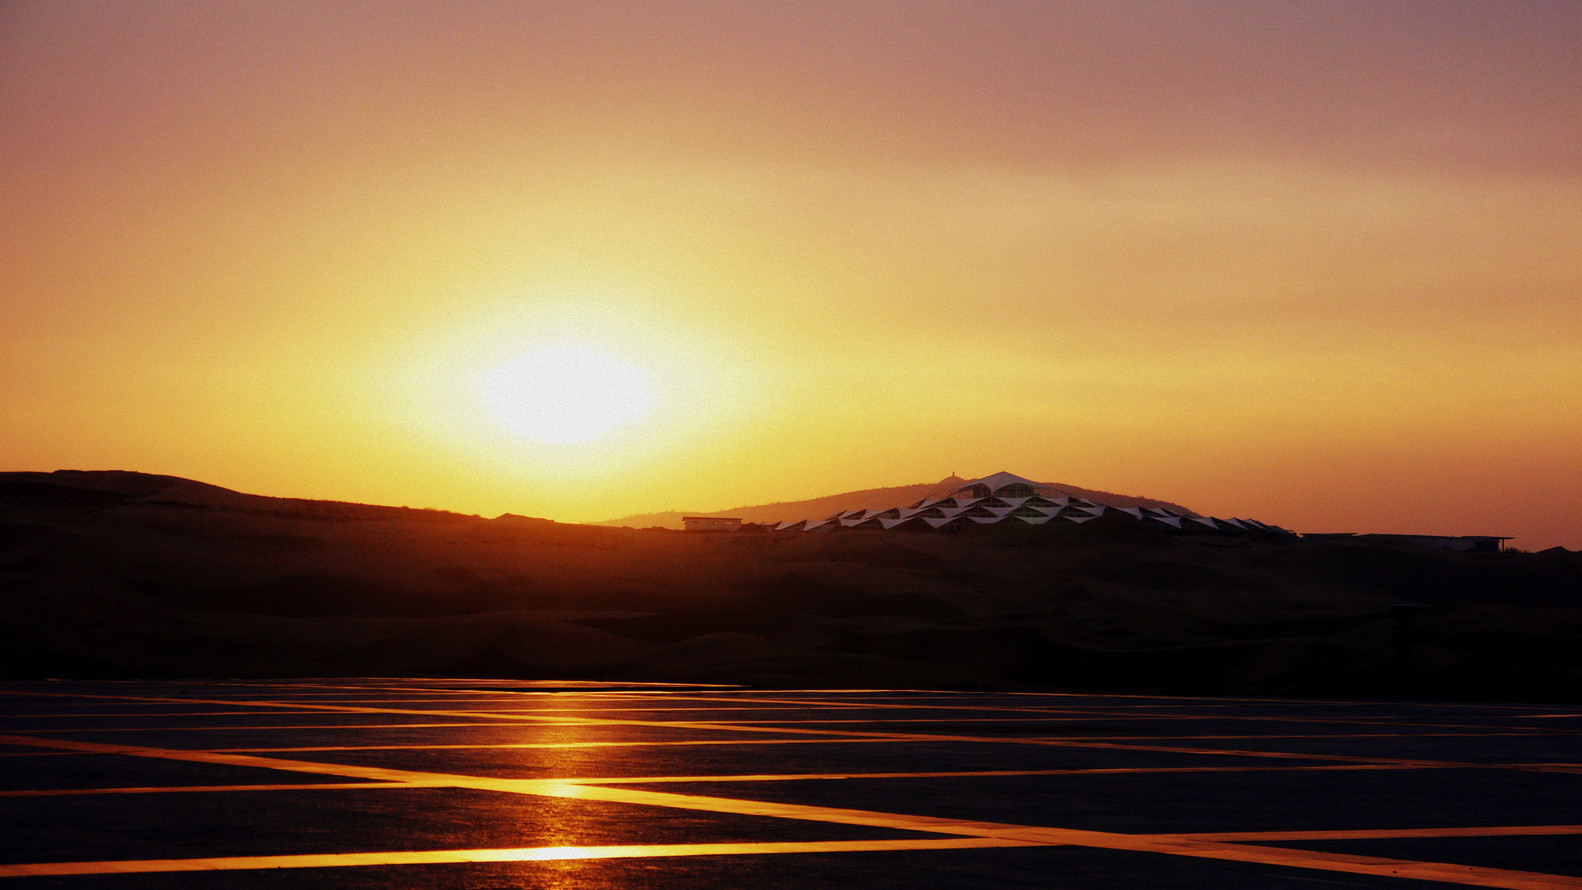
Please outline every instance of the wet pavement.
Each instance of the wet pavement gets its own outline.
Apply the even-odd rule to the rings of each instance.
[[[756,691],[722,687],[520,683],[500,681],[372,679],[250,682],[57,682],[0,684],[0,878],[49,887],[829,887],[863,885],[922,887],[1582,887],[1582,709],[1572,706],[1309,701],[896,691]]]

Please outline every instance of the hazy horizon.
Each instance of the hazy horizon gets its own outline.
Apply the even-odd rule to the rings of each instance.
[[[7,382],[0,467],[11,470],[118,469],[180,476],[249,493],[587,521],[679,509],[703,512],[997,472],[1176,502],[1210,515],[1250,516],[1302,531],[1513,535],[1519,548],[1582,547],[1582,298],[1581,6],[1573,3],[691,3],[375,4],[82,3],[0,5],[0,285],[0,374]]]

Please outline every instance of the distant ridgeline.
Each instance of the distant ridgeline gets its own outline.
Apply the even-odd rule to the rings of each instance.
[[[688,530],[759,530],[817,532],[858,529],[940,531],[956,531],[976,526],[1003,524],[1042,525],[1052,523],[1083,524],[1107,515],[1185,532],[1295,534],[1279,527],[1254,520],[1199,516],[1184,509],[1134,498],[1112,498],[1133,504],[1104,503],[1005,472],[971,480],[948,480],[957,484],[903,506],[849,508],[821,518],[743,523],[739,517],[691,516],[684,518]]]
[[[89,510],[125,506],[180,508],[215,508],[264,516],[330,521],[355,520],[369,521],[400,519],[442,523],[465,521],[471,517],[448,511],[254,495],[179,477],[127,471],[91,471],[61,470],[50,472],[0,472],[0,504],[35,506],[63,506]]]

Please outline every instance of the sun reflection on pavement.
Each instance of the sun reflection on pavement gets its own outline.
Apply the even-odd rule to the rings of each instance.
[[[1579,877],[1509,868],[1279,845],[1310,842],[1369,842],[1368,852],[1422,854],[1400,840],[1517,838],[1550,857],[1535,864],[1566,872],[1565,848],[1582,830],[1573,794],[1555,790],[1545,803],[1529,792],[1576,776],[1575,729],[1553,724],[1554,707],[1255,702],[1048,696],[1044,699],[909,693],[781,693],[710,697],[731,720],[710,721],[691,706],[703,697],[679,692],[519,692],[516,702],[404,679],[400,688],[364,680],[328,687],[289,683],[163,685],[4,687],[0,701],[28,703],[0,716],[4,754],[49,754],[22,761],[0,793],[13,842],[0,845],[0,877],[534,862],[533,870],[498,876],[540,887],[603,886],[615,880],[593,860],[640,859],[639,870],[688,856],[697,863],[664,873],[718,881],[724,871],[707,857],[885,852],[916,872],[928,862],[905,852],[1034,847],[1099,850],[1183,869],[1202,861],[1280,869],[1287,876],[1319,872],[1509,888],[1577,888]],[[220,821],[253,805],[274,821],[242,837],[214,834],[215,850],[256,854],[162,859],[149,854],[195,850],[193,838],[136,833],[145,818],[179,826],[195,793]],[[1124,787],[1142,805],[1135,820],[1103,830],[1075,796],[1054,826],[1022,790]],[[915,712],[902,731],[783,725],[788,707],[818,716]],[[1290,787],[1327,797],[1321,823],[1268,797],[1251,820],[1238,816],[1239,797]],[[1148,786],[1217,788],[1223,811],[1204,816],[1126,783],[1128,775]],[[972,735],[963,710],[1051,721],[1038,735]],[[1413,809],[1410,798],[1436,773],[1447,783],[1481,787],[1475,808],[1439,795]],[[262,741],[264,748],[190,747],[196,713],[173,704],[214,710],[214,742]],[[1341,773],[1370,788],[1393,787],[1408,805],[1392,810],[1321,777]],[[1075,738],[1059,728],[1067,720],[1125,722],[1124,734]],[[357,832],[346,813],[388,817],[411,834]],[[48,820],[72,812],[110,820],[106,829]],[[72,851],[75,861],[37,861],[47,849]],[[251,726],[234,718],[249,708],[271,719]],[[300,808],[300,799],[276,794],[321,796],[322,808]],[[167,731],[121,715],[175,721]],[[303,702],[309,687],[341,690]],[[1210,732],[1191,728],[1203,719],[1227,724]],[[80,781],[61,763],[89,770]],[[1268,721],[1309,728],[1293,734]]]

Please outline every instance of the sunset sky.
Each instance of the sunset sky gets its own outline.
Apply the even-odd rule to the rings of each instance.
[[[1212,515],[1250,516],[1299,530],[1514,535],[1522,548],[1582,545],[1582,4],[1574,2],[1127,2],[29,3],[4,1],[0,27],[0,470],[124,469],[183,476],[249,492],[591,521],[665,509],[710,510],[1007,470],[1030,478],[1171,500]],[[574,441],[543,433],[539,419],[590,408],[610,415]],[[546,363],[571,367],[572,405],[533,402]]]

